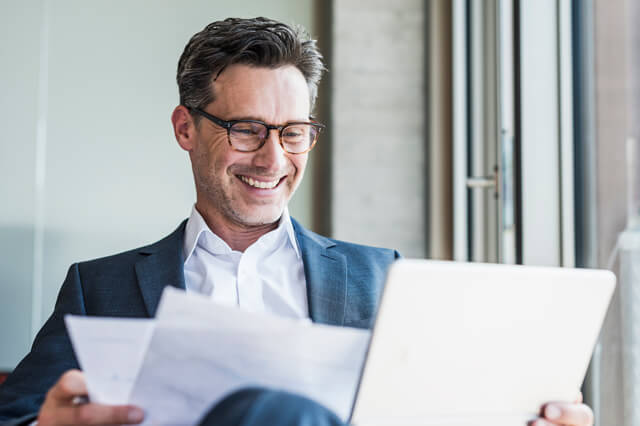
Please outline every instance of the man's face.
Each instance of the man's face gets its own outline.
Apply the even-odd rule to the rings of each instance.
[[[247,153],[234,151],[227,141],[227,130],[202,117],[197,128],[194,146],[190,153],[197,191],[197,207],[204,216],[223,224],[248,227],[274,223],[280,218],[286,205],[301,181],[307,162],[308,154],[288,154],[280,147],[278,130],[271,130],[265,143],[258,151]],[[225,69],[214,84],[214,101],[203,110],[224,120],[253,119],[279,126],[292,121],[308,121],[310,110],[308,86],[301,72],[293,66],[286,66],[274,69],[241,65],[234,65]]]

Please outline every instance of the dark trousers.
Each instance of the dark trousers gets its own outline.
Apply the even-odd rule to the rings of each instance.
[[[274,425],[283,426],[347,426],[335,414],[325,407],[305,397],[285,392],[259,388],[248,388],[236,392],[229,395],[208,412],[199,426],[270,426]]]

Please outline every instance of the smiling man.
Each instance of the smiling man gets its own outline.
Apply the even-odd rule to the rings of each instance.
[[[256,67],[242,64],[234,64],[227,67],[216,80],[216,97],[214,102],[201,108],[181,105],[176,108],[172,116],[176,139],[182,148],[188,152],[191,159],[197,194],[196,210],[204,217],[210,229],[233,249],[242,252],[261,235],[273,229],[280,219],[292,195],[301,182],[308,159],[308,153],[314,145],[323,126],[309,120],[310,112],[309,90],[302,72],[293,65],[285,65],[275,68]]]
[[[176,140],[191,158],[197,198],[189,218],[171,234],[155,244],[104,258],[72,265],[62,287],[53,313],[36,338],[31,351],[0,389],[0,417],[16,424],[36,421],[41,425],[76,424],[133,424],[143,422],[144,414],[138,407],[79,403],[86,394],[86,385],[75,358],[62,320],[65,314],[138,317],[153,317],[163,288],[173,286],[208,295],[213,301],[256,312],[265,312],[327,324],[366,328],[371,326],[387,268],[397,257],[396,251],[362,246],[329,239],[308,231],[288,215],[287,204],[302,180],[310,153],[324,127],[310,118],[324,65],[315,43],[301,30],[267,19],[229,19],[211,24],[191,38],[180,58],[177,77],[181,104],[173,110],[172,121]],[[229,396],[209,411],[201,424],[234,425],[338,425],[343,423],[329,410],[303,397],[265,389],[246,389]],[[579,403],[551,403],[544,406],[538,424],[590,425],[592,416],[588,407]]]

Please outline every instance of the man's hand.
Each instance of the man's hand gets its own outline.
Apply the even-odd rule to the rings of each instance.
[[[63,425],[82,425],[137,424],[144,419],[144,413],[140,408],[133,406],[124,406],[106,405],[91,403],[79,404],[77,400],[88,395],[83,373],[78,370],[68,370],[49,391],[38,415],[38,426]]]
[[[550,402],[544,405],[541,409],[541,418],[534,421],[530,422],[529,426],[552,426],[556,425],[577,426],[593,426],[594,422],[594,416],[592,410],[586,405],[582,403],[582,396],[581,394],[577,401],[573,403],[561,402]]]

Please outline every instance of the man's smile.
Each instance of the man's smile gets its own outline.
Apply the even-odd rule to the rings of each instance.
[[[286,178],[286,176],[281,177],[271,180],[260,180],[250,177],[242,175],[236,175],[241,181],[252,187],[262,189],[272,189],[276,187],[280,182]]]

